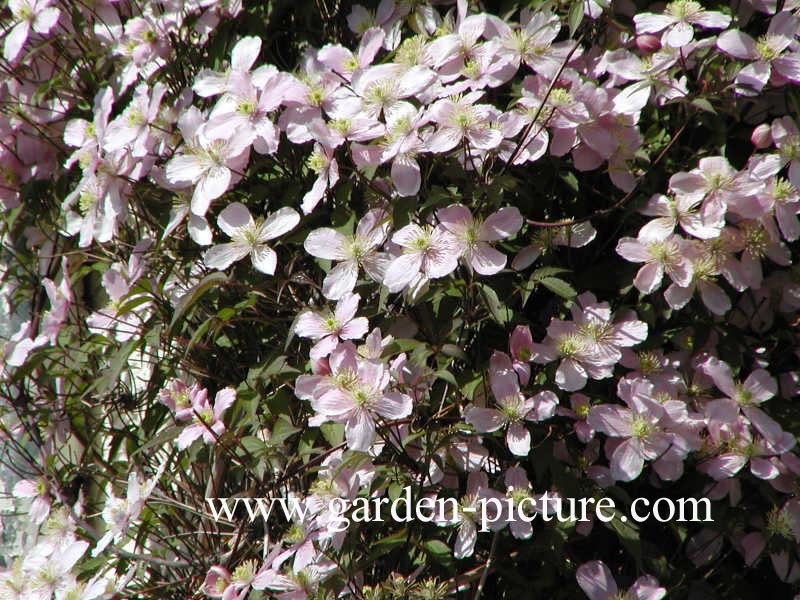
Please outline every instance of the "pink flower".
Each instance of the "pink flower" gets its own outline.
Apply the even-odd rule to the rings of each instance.
[[[372,209],[359,220],[354,236],[348,236],[329,228],[316,229],[309,234],[304,243],[304,250],[313,256],[327,260],[341,261],[329,271],[323,282],[323,295],[328,299],[337,300],[355,287],[361,266],[371,278],[379,282],[383,279],[389,256],[376,250],[386,239],[389,229],[389,216],[381,209]]]
[[[561,29],[561,21],[558,16],[549,11],[536,11],[523,11],[519,29],[507,25],[501,33],[499,53],[511,61],[511,64],[517,67],[522,63],[526,64],[539,74],[548,77],[553,77],[570,53],[574,44],[570,40],[553,43]],[[572,53],[572,58],[576,60],[580,55],[580,49]]]
[[[181,450],[185,450],[197,439],[202,437],[206,444],[214,444],[219,436],[223,434],[226,429],[222,419],[223,414],[233,403],[236,399],[236,391],[232,388],[225,388],[216,393],[213,408],[209,402],[206,394],[198,394],[192,397],[192,411],[194,422],[184,428],[174,443]]]
[[[482,96],[482,92],[471,92],[460,98],[439,100],[429,108],[426,118],[438,124],[439,128],[425,141],[425,147],[429,152],[442,153],[452,150],[462,142],[467,142],[474,148],[480,150],[490,150],[499,146],[503,138],[501,131],[492,124],[500,114],[493,106],[486,104],[474,104]]]
[[[359,339],[365,335],[369,327],[367,317],[355,317],[361,295],[348,292],[341,296],[333,313],[329,310],[323,313],[307,311],[298,316],[294,331],[300,336],[311,338],[318,341],[310,351],[310,357],[315,360],[328,356],[337,346],[340,340]]]
[[[51,279],[46,278],[42,281],[48,296],[51,306],[50,310],[43,315],[41,326],[41,333],[47,336],[51,345],[55,345],[57,341],[59,332],[67,316],[68,311],[73,301],[73,296],[70,285],[67,257],[63,257],[61,263],[61,273],[62,278],[61,283],[57,286]]]
[[[693,0],[674,0],[666,5],[666,14],[642,13],[635,15],[633,19],[636,26],[636,34],[665,32],[661,35],[663,43],[674,48],[680,48],[690,43],[693,39],[694,34],[692,24],[709,29],[723,29],[727,27],[731,19],[728,15],[713,11],[706,11],[700,3]]]
[[[270,118],[270,114],[278,108],[283,101],[287,90],[293,83],[287,74],[278,72],[275,67],[265,66],[260,69],[259,86],[244,78],[232,77],[228,85],[228,90],[218,101],[211,112],[205,130],[207,135],[213,138],[222,138],[234,131],[243,133],[246,145],[252,144],[257,153],[265,155],[273,153],[277,150],[280,136],[279,130]]]
[[[316,390],[311,400],[313,408],[320,416],[336,422],[344,423],[347,445],[351,450],[367,452],[373,443],[375,436],[375,420],[380,417],[392,420],[405,418],[412,413],[412,399],[405,394],[387,390],[390,380],[390,375],[385,365],[376,361],[364,360],[357,360],[354,352],[342,352],[331,356],[331,367],[334,374],[333,381],[326,385],[327,389],[317,396]]]
[[[577,570],[576,579],[581,588],[586,594],[590,600],[660,600],[666,596],[666,589],[659,586],[658,581],[650,575],[645,575],[638,578],[627,592],[623,594],[619,590],[610,570],[602,561],[596,560],[582,564]]]
[[[410,284],[421,273],[429,279],[442,278],[457,268],[460,251],[458,242],[453,235],[440,227],[420,226],[412,223],[394,233],[392,241],[402,248],[402,254],[393,259],[384,276],[384,285],[392,292],[398,292]]]
[[[663,431],[662,420],[665,416],[664,407],[651,397],[652,385],[645,380],[622,380],[618,386],[618,395],[628,404],[628,408],[607,404],[591,406],[586,424],[612,438],[622,438],[621,443],[614,445],[610,453],[611,476],[618,481],[632,481],[640,475],[646,460],[654,460],[663,454],[670,446],[671,437]]]
[[[743,383],[735,382],[728,364],[712,356],[701,365],[703,372],[710,376],[718,389],[728,397],[709,402],[706,406],[706,413],[709,419],[721,423],[732,423],[738,416],[740,410],[758,432],[771,444],[783,447],[787,434],[778,423],[758,407],[777,393],[777,383],[765,369],[758,369],[752,372]]]
[[[772,122],[771,129],[771,135],[779,152],[780,163],[782,167],[788,164],[788,179],[796,188],[800,187],[800,132],[794,120],[789,116],[785,116]]]
[[[182,152],[174,156],[166,165],[166,177],[172,183],[189,182],[195,186],[191,204],[191,212],[200,216],[204,216],[211,202],[224,194],[232,183],[239,179],[249,159],[251,136],[243,130],[220,132],[216,135],[210,135],[202,121],[202,116],[196,108],[191,107],[179,118],[179,127],[186,143],[182,148]]]
[[[468,477],[466,493],[458,504],[458,509],[451,514],[448,510],[444,515],[437,514],[437,523],[440,527],[455,526],[458,530],[453,550],[453,554],[456,559],[466,558],[472,555],[477,541],[478,527],[487,527],[492,531],[498,531],[506,525],[506,520],[497,514],[497,503],[484,501],[491,499],[501,501],[505,498],[497,491],[489,487],[487,474],[483,472],[471,472]],[[482,499],[485,503],[486,509],[486,518],[484,522],[481,506]],[[444,516],[446,520],[438,521],[439,516]]]
[[[671,197],[656,193],[648,202],[641,212],[646,215],[657,217],[644,226],[644,229],[657,235],[656,231],[660,231],[665,237],[673,233],[676,226],[680,224],[684,231],[690,235],[702,239],[717,238],[724,224],[725,211],[724,207],[717,204],[707,204],[702,211],[703,194],[689,195],[679,195]]]
[[[386,36],[383,30],[377,27],[371,27],[365,31],[360,41],[357,53],[354,53],[340,44],[328,44],[320,49],[317,56],[319,61],[349,81],[354,73],[371,65],[382,45]]]
[[[140,296],[136,294],[130,294],[131,290],[135,283],[142,275],[144,271],[144,262],[141,258],[143,254],[149,247],[152,241],[146,238],[138,243],[130,256],[127,268],[112,267],[105,272],[102,279],[102,285],[109,298],[108,305],[88,316],[86,322],[92,332],[107,337],[112,331],[117,341],[124,342],[140,332],[139,328],[149,314],[149,301],[138,304],[136,310],[124,310],[126,300],[131,301]]]
[[[160,391],[157,399],[175,413],[175,418],[179,420],[188,420],[193,418],[193,407],[207,404],[207,389],[201,388],[197,383],[187,386],[182,380],[172,380],[169,385]]]
[[[154,150],[158,137],[164,136],[153,127],[160,115],[161,101],[167,90],[166,86],[159,82],[154,85],[152,89],[145,84],[141,84],[136,88],[134,96],[130,103],[120,115],[108,125],[103,142],[103,148],[108,152],[114,152],[125,149],[129,149],[132,156],[139,158],[143,157]]]
[[[310,171],[314,172],[317,176],[311,190],[306,193],[303,198],[301,208],[304,214],[311,213],[328,190],[332,188],[339,180],[339,174],[338,163],[334,157],[334,149],[315,143],[314,150],[308,159],[307,164]]]
[[[781,13],[771,19],[767,33],[757,40],[738,30],[725,31],[717,38],[717,47],[724,52],[738,59],[755,61],[742,68],[736,76],[737,92],[744,95],[755,95],[754,92],[759,92],[776,74],[781,78],[800,84],[800,52],[783,52],[792,45],[796,30],[796,24],[791,13]]]
[[[527,456],[530,451],[531,438],[530,433],[524,424],[525,420],[538,422],[552,417],[559,401],[552,391],[543,391],[530,398],[526,398],[521,394],[518,380],[510,359],[506,354],[494,352],[490,361],[490,382],[492,391],[499,408],[493,409],[470,406],[465,412],[465,421],[480,432],[491,432],[506,427],[506,443],[511,453],[518,456]]]
[[[436,216],[443,228],[454,236],[460,247],[460,252],[469,266],[482,275],[493,275],[502,270],[506,263],[506,256],[487,243],[513,237],[523,225],[523,219],[517,207],[505,207],[492,214],[484,221],[474,219],[468,208],[459,204],[437,210]]]
[[[3,55],[6,61],[13,63],[19,55],[29,36],[31,29],[42,35],[48,34],[59,20],[60,10],[52,5],[52,0],[8,0],[8,6],[12,15],[12,25],[5,24],[6,28]]]
[[[205,98],[229,92],[244,81],[259,85],[264,83],[265,75],[272,68],[267,66],[260,67],[251,73],[252,67],[259,55],[262,43],[260,38],[249,36],[240,39],[232,49],[230,66],[225,72],[221,73],[205,69],[197,75],[192,89],[200,96]]]
[[[509,343],[509,348],[512,359],[512,367],[519,378],[520,383],[524,386],[528,383],[531,371],[529,363],[532,358],[532,350],[533,342],[531,332],[528,326],[519,325],[515,328],[510,336]]]
[[[266,219],[255,221],[246,206],[237,202],[229,205],[221,212],[217,220],[218,226],[231,238],[231,242],[213,246],[204,253],[204,262],[207,267],[222,270],[226,269],[233,263],[242,259],[249,254],[253,265],[258,271],[270,275],[274,274],[277,264],[277,254],[267,245],[268,241],[283,235],[294,228],[300,222],[300,215],[293,209],[285,207],[269,215]]]
[[[641,293],[650,294],[659,287],[665,273],[678,285],[685,287],[690,284],[693,272],[691,262],[686,254],[686,241],[675,235],[667,234],[663,231],[642,228],[637,238],[624,237],[619,240],[616,249],[617,253],[630,262],[645,263],[639,270],[632,283]]]
[[[27,513],[33,523],[40,524],[44,522],[50,513],[51,505],[50,491],[47,482],[43,477],[36,479],[27,479],[18,481],[14,486],[12,492],[13,497],[18,498],[33,499]]]

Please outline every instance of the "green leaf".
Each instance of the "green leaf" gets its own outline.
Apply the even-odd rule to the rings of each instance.
[[[577,294],[576,290],[568,283],[561,279],[553,277],[545,277],[540,280],[541,284],[554,293],[566,299],[570,299],[576,296]]]
[[[499,325],[504,326],[513,319],[513,311],[506,307],[500,300],[496,292],[490,286],[479,284],[483,296],[487,307],[492,317]]]
[[[568,22],[570,34],[570,37],[574,36],[583,19],[584,15],[583,0],[576,0],[570,7],[568,18]]]
[[[616,533],[622,544],[628,552],[635,560],[639,569],[643,568],[642,562],[643,558],[642,546],[639,533],[639,529],[635,522],[618,509],[604,509],[604,513],[614,515],[613,519],[604,525]]]
[[[709,113],[716,114],[716,110],[714,108],[708,100],[704,98],[697,98],[691,101],[691,105],[696,107],[704,111]]]
[[[320,426],[320,430],[325,440],[333,447],[337,446],[343,442],[344,438],[344,425],[340,423],[325,423]]]
[[[445,566],[449,566],[453,561],[451,550],[445,543],[439,540],[428,540],[422,544],[424,550],[431,558],[434,561]]]
[[[171,321],[168,332],[172,332],[176,324],[180,321],[190,308],[196,304],[204,294],[214,287],[216,287],[228,281],[228,276],[221,272],[216,272],[208,275],[181,297],[176,304],[175,312]]]

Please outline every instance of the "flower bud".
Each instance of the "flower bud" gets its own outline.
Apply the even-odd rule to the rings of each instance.
[[[636,39],[636,46],[641,50],[645,52],[657,52],[662,46],[659,37],[648,34],[638,35]]]
[[[763,123],[754,128],[750,138],[754,147],[758,149],[763,149],[769,147],[772,143],[770,125]]]

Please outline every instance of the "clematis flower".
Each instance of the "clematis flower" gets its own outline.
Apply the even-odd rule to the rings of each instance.
[[[216,136],[210,135],[204,126],[201,115],[196,108],[190,107],[180,118],[178,124],[185,142],[181,152],[168,161],[165,170],[166,177],[172,184],[188,182],[195,186],[191,202],[191,212],[199,216],[204,216],[211,202],[224,194],[232,183],[239,179],[249,159],[251,135],[241,129]]]
[[[420,226],[412,223],[394,233],[392,241],[402,248],[402,254],[393,259],[384,276],[384,285],[392,292],[398,292],[411,283],[420,272],[429,279],[442,278],[456,269],[460,252],[458,242],[453,235],[440,227]]]
[[[659,287],[665,273],[678,285],[685,287],[690,284],[693,272],[691,262],[686,253],[686,241],[674,234],[665,234],[664,231],[641,229],[637,238],[624,237],[619,240],[616,249],[617,253],[630,262],[645,263],[639,270],[632,284],[641,292],[645,294],[651,293]]]
[[[484,221],[474,219],[467,207],[459,204],[437,210],[436,216],[443,228],[454,236],[459,244],[461,254],[469,266],[482,275],[496,274],[504,268],[506,263],[506,256],[495,249],[488,243],[512,237],[519,231],[523,223],[522,215],[516,207],[505,207],[492,214]]]
[[[51,507],[51,499],[49,487],[45,478],[41,477],[36,479],[26,479],[18,481],[14,486],[12,492],[12,497],[19,498],[32,499],[27,515],[34,523],[39,524],[43,523],[47,518],[50,513]]]
[[[61,270],[62,278],[61,283],[57,286],[50,278],[45,278],[42,282],[48,296],[51,306],[50,310],[42,318],[41,330],[42,334],[47,336],[51,345],[55,345],[62,326],[67,317],[67,313],[74,299],[70,285],[67,258],[63,257],[61,263]]]
[[[42,35],[48,34],[56,24],[60,16],[60,10],[54,6],[52,0],[9,0],[8,4],[12,17],[12,24],[5,34],[3,53],[5,60],[12,63],[16,60],[28,39],[31,30]]]
[[[754,61],[740,69],[736,77],[737,92],[743,95],[751,96],[760,91],[775,76],[800,84],[800,53],[794,48],[790,48],[796,34],[796,24],[792,15],[784,16],[780,14],[771,19],[767,33],[757,40],[745,33],[738,30],[731,30],[721,33],[717,40],[717,47],[725,53],[738,59]],[[788,49],[793,51],[784,52]]]
[[[700,2],[693,0],[674,0],[666,5],[665,14],[641,13],[633,16],[637,34],[656,33],[663,32],[662,41],[665,45],[675,48],[680,48],[690,43],[694,38],[693,24],[708,29],[725,29],[732,19],[727,15],[720,12],[705,10]]]
[[[197,439],[202,437],[206,444],[214,444],[219,436],[223,434],[226,429],[222,419],[223,415],[236,399],[236,391],[232,388],[225,388],[216,393],[213,408],[209,403],[207,394],[196,394],[190,397],[193,423],[183,428],[175,443],[179,450],[185,450]]]
[[[527,456],[530,451],[531,438],[530,433],[524,424],[525,420],[538,422],[552,417],[559,401],[552,391],[543,391],[530,398],[525,398],[520,391],[518,379],[510,359],[505,353],[494,352],[490,360],[490,383],[498,408],[494,409],[471,406],[465,411],[465,421],[480,432],[492,432],[506,427],[506,443],[511,453],[518,456]]]
[[[111,543],[118,543],[125,535],[129,527],[137,521],[146,501],[157,484],[166,467],[166,460],[159,467],[153,478],[141,480],[135,471],[131,471],[128,477],[126,497],[122,498],[115,496],[113,492],[109,492],[109,496],[102,511],[102,518],[107,526],[107,531],[98,541],[91,553],[92,557],[97,557]]]
[[[360,339],[368,332],[369,324],[366,317],[355,317],[361,295],[348,292],[340,297],[334,312],[328,310],[323,313],[312,311],[307,311],[299,315],[295,327],[295,331],[298,336],[311,338],[318,341],[310,351],[310,357],[314,360],[318,360],[329,355],[336,347],[340,340]]]
[[[549,78],[555,75],[569,54],[574,44],[569,40],[562,42],[554,42],[561,29],[561,21],[558,16],[548,11],[523,11],[519,29],[506,25],[500,33],[500,47],[497,51],[509,60],[513,66],[518,66],[523,63],[529,66],[536,72]],[[579,58],[580,49],[572,53],[572,60]]]
[[[317,175],[316,179],[311,189],[304,195],[301,207],[304,214],[310,214],[324,196],[326,192],[334,186],[339,180],[339,174],[338,163],[334,157],[334,149],[315,143],[314,150],[307,161],[308,168]]]
[[[151,88],[145,84],[140,84],[136,89],[132,100],[119,117],[108,125],[103,142],[104,149],[108,152],[113,152],[129,148],[133,157],[142,158],[154,150],[156,139],[153,126],[159,118],[162,99],[167,90],[166,86],[159,81]]]
[[[622,442],[613,447],[610,458],[611,476],[617,481],[632,481],[640,475],[646,460],[654,460],[663,454],[670,446],[671,438],[664,430],[660,422],[665,416],[664,408],[650,396],[652,384],[643,380],[634,381],[622,379],[618,386],[618,394],[627,404],[629,408],[608,404],[591,406],[586,422],[593,429],[601,432],[612,438],[621,438]]]
[[[602,561],[596,560],[582,564],[576,571],[576,579],[581,588],[586,594],[590,600],[660,600],[666,596],[666,589],[660,586],[655,578],[649,575],[644,575],[638,578],[627,592],[621,592],[618,587],[609,568]]]
[[[221,73],[205,69],[196,76],[192,90],[202,97],[209,97],[229,92],[233,86],[240,85],[243,81],[250,82],[260,87],[269,71],[269,67],[263,66],[251,72],[252,67],[259,55],[262,43],[260,38],[253,36],[241,38],[232,49],[230,66],[226,71]]]
[[[776,446],[784,445],[785,433],[779,424],[758,407],[777,393],[777,382],[765,369],[755,369],[742,384],[734,381],[730,365],[712,356],[699,367],[714,381],[715,386],[728,397],[709,402],[706,406],[706,413],[709,419],[721,423],[731,423],[737,418],[740,410],[758,432],[770,443]]]
[[[527,385],[531,374],[530,363],[532,356],[532,350],[533,342],[531,332],[529,326],[518,325],[513,331],[509,339],[509,348],[512,359],[512,367],[517,374],[520,382],[523,386]]]
[[[370,277],[376,281],[382,281],[389,256],[376,250],[386,239],[389,228],[388,215],[381,209],[374,209],[369,211],[360,219],[353,236],[348,236],[329,228],[316,229],[309,234],[304,243],[305,251],[314,256],[324,259],[341,261],[329,271],[323,282],[323,295],[328,299],[337,300],[347,293],[352,291],[358,279],[359,267],[363,268]]]
[[[188,386],[182,381],[178,379],[172,381],[163,389],[159,393],[158,400],[175,413],[175,418],[179,420],[189,420],[193,418],[193,407],[207,404],[207,390],[201,387],[196,383]]]
[[[653,195],[641,212],[646,215],[657,217],[644,226],[644,230],[657,236],[659,231],[665,238],[673,233],[678,223],[687,234],[702,239],[718,237],[725,221],[725,207],[717,203],[706,205],[707,210],[700,210],[704,198],[701,194],[691,195],[678,195],[674,197],[669,197],[662,194]]]
[[[779,152],[780,164],[782,166],[788,165],[788,179],[796,188],[800,188],[800,131],[794,120],[790,116],[785,116],[772,122],[771,129],[771,135]]]
[[[252,144],[256,152],[263,155],[272,154],[277,150],[280,134],[269,115],[279,107],[292,83],[291,77],[268,64],[259,69],[259,86],[244,78],[231,76],[227,87],[227,91],[217,102],[210,114],[205,130],[207,135],[213,138],[223,138],[232,131],[240,132],[245,136],[247,144]]]
[[[407,395],[399,392],[387,390],[390,380],[389,371],[383,363],[366,360],[356,360],[354,352],[340,354],[341,363],[336,366],[337,374],[331,387],[311,399],[312,406],[319,415],[335,422],[344,423],[347,445],[351,450],[367,452],[375,439],[375,422],[378,417],[393,420],[405,418],[412,413],[412,399]]]
[[[443,99],[436,102],[429,108],[426,118],[430,121],[437,123],[440,127],[425,141],[425,147],[429,152],[442,153],[449,151],[465,141],[478,150],[491,150],[500,145],[504,136],[498,128],[492,127],[499,114],[496,108],[487,104],[476,104],[477,100],[482,96],[482,92],[470,92],[462,97],[451,99]]]
[[[466,493],[458,503],[458,509],[451,514],[437,514],[437,523],[440,527],[455,526],[458,530],[454,545],[453,554],[456,559],[466,558],[472,555],[477,541],[478,528],[488,527],[492,531],[500,531],[506,524],[506,520],[497,514],[497,504],[486,500],[493,499],[500,501],[504,500],[503,495],[489,486],[487,474],[483,472],[471,472],[468,477]],[[482,500],[486,507],[485,513],[486,518],[484,522],[481,507]],[[444,516],[445,520],[438,520],[440,516]]]
[[[584,387],[589,377],[596,379],[610,377],[613,373],[613,364],[592,354],[590,350],[589,341],[579,332],[575,323],[556,319],[552,319],[547,329],[547,334],[542,343],[532,343],[531,348],[533,362],[543,365],[560,359],[559,365],[556,371],[555,380],[559,388],[568,391],[576,391]]]
[[[285,207],[271,214],[264,220],[254,220],[246,206],[237,202],[229,205],[220,213],[216,224],[233,240],[231,242],[214,246],[205,252],[204,259],[206,267],[223,270],[249,254],[253,265],[258,271],[270,275],[274,274],[277,264],[277,254],[267,245],[268,241],[283,235],[294,228],[300,222],[300,215],[293,209]]]
[[[146,238],[138,243],[131,254],[127,266],[114,266],[105,272],[102,279],[102,285],[109,298],[109,303],[104,307],[94,312],[86,318],[86,322],[92,332],[106,337],[113,332],[114,338],[118,341],[123,342],[128,340],[140,331],[140,326],[149,314],[149,300],[138,305],[136,311],[130,310],[122,311],[125,301],[131,301],[140,296],[129,294],[135,283],[142,275],[144,270],[143,254],[153,242]]]

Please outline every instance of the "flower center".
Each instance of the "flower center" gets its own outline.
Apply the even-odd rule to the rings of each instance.
[[[646,437],[651,433],[653,428],[651,423],[647,420],[641,417],[634,417],[631,424],[632,436],[638,439],[641,439]]]
[[[770,33],[759,38],[756,42],[755,50],[759,58],[763,61],[768,62],[776,58],[780,55],[780,41],[778,37]]]
[[[683,20],[689,17],[695,16],[695,15],[704,11],[700,3],[693,0],[675,0],[667,5],[666,10],[667,14]]]

